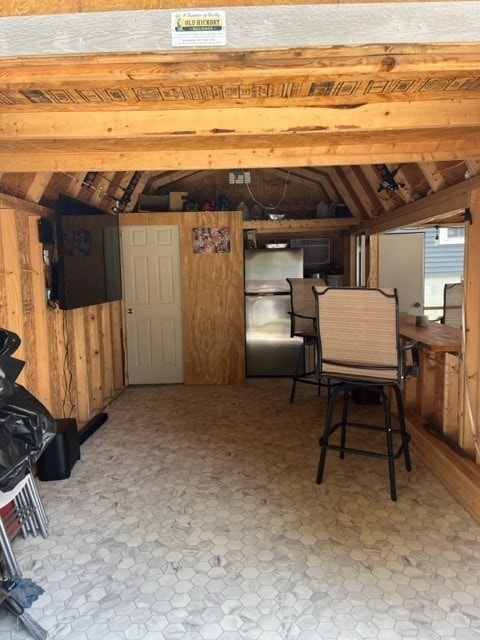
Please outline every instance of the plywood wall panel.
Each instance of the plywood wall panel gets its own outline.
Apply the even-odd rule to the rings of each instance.
[[[181,249],[182,281],[186,288],[182,297],[183,307],[184,350],[185,358],[185,384],[238,384],[245,380],[244,357],[244,334],[243,235],[242,216],[240,212],[200,212],[185,214],[185,222],[181,227]],[[231,236],[230,253],[193,253],[193,231],[194,227],[229,227]]]
[[[243,269],[243,224],[241,211],[223,212],[144,213],[121,214],[120,225],[178,225],[180,229],[180,239],[184,344],[184,360],[185,384],[241,384],[245,382],[244,274]],[[193,229],[197,227],[215,228],[226,225],[230,229],[231,241],[229,253],[193,254]]]

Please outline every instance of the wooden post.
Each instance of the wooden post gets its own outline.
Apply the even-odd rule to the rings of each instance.
[[[470,204],[471,224],[466,223],[465,264],[465,350],[464,355],[465,367],[464,390],[464,426],[460,439],[460,446],[476,457],[476,462],[480,464],[480,456],[479,449],[480,445],[478,432],[480,419],[480,379],[479,375],[480,355],[480,334],[478,320],[480,316],[480,254],[478,248],[480,244],[480,190],[470,192]]]

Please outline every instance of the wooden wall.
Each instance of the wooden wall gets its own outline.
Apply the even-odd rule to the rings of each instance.
[[[178,225],[180,230],[181,273],[182,279],[182,306],[184,345],[184,372],[185,384],[240,384],[245,382],[244,274],[243,269],[243,226],[241,212],[226,212],[138,213],[120,215],[120,225]],[[194,227],[217,227],[226,226],[230,228],[231,242],[230,253],[202,254],[193,254],[192,231]]]
[[[15,355],[26,362],[23,372],[18,380],[46,406],[56,418],[75,417],[79,426],[87,422],[107,405],[124,386],[123,368],[121,303],[117,302],[68,311],[49,306],[46,297],[46,281],[41,245],[39,241],[37,222],[40,216],[52,215],[51,211],[39,206],[3,196],[0,205],[0,326],[18,333],[22,342]]]
[[[237,210],[240,203],[244,202],[250,211],[256,203],[262,212],[270,205],[277,206],[277,212],[287,214],[288,218],[296,219],[315,218],[317,205],[322,201],[329,203],[332,198],[341,203],[342,197],[330,184],[331,178],[322,172],[312,177],[298,176],[295,170],[257,169],[249,169],[251,184],[229,184],[230,171],[220,170],[208,170],[199,172],[185,172],[175,182],[173,187],[168,181],[168,173],[165,177],[159,176],[153,177],[146,185],[146,192],[159,195],[168,195],[169,191],[187,192],[189,200],[195,201],[201,209],[206,200],[216,202],[220,195],[225,195],[232,210]],[[327,194],[325,187],[330,187]]]

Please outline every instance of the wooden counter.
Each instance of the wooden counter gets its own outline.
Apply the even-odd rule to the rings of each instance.
[[[457,353],[462,351],[462,346],[463,338],[461,329],[447,326],[437,322],[430,322],[425,326],[417,326],[415,323],[415,317],[407,314],[400,314],[399,319],[399,332],[402,338],[409,340],[416,340],[423,347],[433,352],[444,352]]]
[[[415,316],[400,313],[399,322],[399,333],[403,339],[419,341],[419,370],[417,378],[408,376],[403,393],[405,409],[419,417],[420,422],[458,445],[463,427],[462,381],[463,377],[462,338],[462,330],[431,321],[425,326],[415,326]]]

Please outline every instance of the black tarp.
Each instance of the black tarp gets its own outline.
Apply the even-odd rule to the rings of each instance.
[[[56,421],[40,401],[35,398],[27,389],[15,382],[24,365],[24,362],[11,356],[20,344],[20,339],[18,335],[5,329],[0,329],[0,491],[9,491],[31,471],[32,467],[56,433]]]

